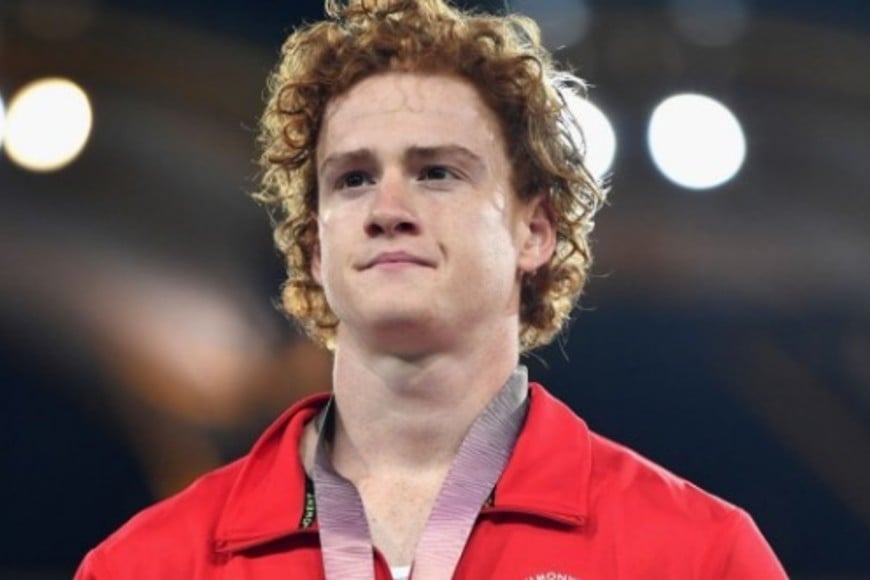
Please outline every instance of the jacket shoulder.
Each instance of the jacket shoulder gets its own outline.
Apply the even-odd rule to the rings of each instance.
[[[192,562],[214,557],[213,544],[214,531],[227,498],[246,458],[243,458],[203,475],[182,491],[145,509],[134,516],[87,555],[76,575],[77,580],[124,576],[113,574],[112,563],[123,562],[123,569],[137,569],[143,577],[147,577],[148,562],[159,555],[162,569],[190,570]]]
[[[652,560],[668,553],[684,558],[695,573],[695,577],[786,578],[785,574],[775,555],[750,516],[742,509],[706,491],[630,449],[597,434],[591,434],[592,466],[590,496],[596,526],[607,535],[614,533],[641,553],[647,553]]]
[[[76,574],[76,580],[103,578],[131,578],[144,579],[200,577],[225,563],[228,552],[220,546],[227,536],[242,534],[246,539],[291,530],[297,525],[302,506],[293,504],[286,509],[275,509],[274,498],[280,494],[294,495],[294,490],[304,489],[304,476],[298,454],[298,445],[305,423],[327,400],[329,394],[320,394],[301,400],[285,411],[260,437],[246,456],[199,478],[181,492],[142,511],[131,519],[87,555]]]
[[[631,449],[592,432],[590,437],[592,460],[590,493],[593,500],[607,502],[611,497],[623,502],[628,502],[648,516],[666,518],[678,521],[685,520],[687,524],[695,523],[700,524],[711,523],[732,517],[736,507],[724,500],[702,489]]]

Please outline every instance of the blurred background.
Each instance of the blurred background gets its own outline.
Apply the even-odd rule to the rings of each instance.
[[[589,102],[573,104],[585,128],[593,170],[613,183],[611,203],[597,219],[595,275],[570,330],[561,341],[527,359],[532,375],[573,406],[596,431],[626,444],[751,513],[794,579],[870,579],[870,3],[856,0],[511,0],[509,8],[535,17],[549,46],[591,84]],[[256,186],[255,137],[266,77],[289,30],[323,15],[319,2],[116,0],[0,0],[0,434],[0,578],[68,578],[85,552],[139,509],[180,489],[201,473],[244,453],[262,429],[295,399],[329,387],[329,357],[302,338],[274,307],[283,273],[265,214],[247,196]],[[476,4],[488,10],[504,10],[500,0]]]

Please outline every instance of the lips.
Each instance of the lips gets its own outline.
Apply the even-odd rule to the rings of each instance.
[[[383,252],[376,255],[364,263],[361,269],[367,269],[381,265],[396,264],[413,264],[428,267],[434,267],[434,263],[422,257],[403,251],[393,251],[389,252]]]

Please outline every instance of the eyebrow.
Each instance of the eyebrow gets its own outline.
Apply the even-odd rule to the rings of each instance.
[[[367,148],[362,148],[353,151],[341,152],[330,154],[319,167],[318,173],[323,174],[330,165],[354,164],[359,163],[370,162],[374,156],[371,150]]]
[[[479,168],[483,168],[487,165],[481,157],[466,147],[455,144],[434,146],[413,146],[407,149],[403,156],[403,162],[424,162],[437,159],[445,156],[461,158]],[[323,174],[330,165],[341,165],[348,164],[369,163],[376,157],[370,148],[361,148],[355,150],[330,154],[319,167],[319,173]]]
[[[446,156],[463,158],[468,161],[481,167],[485,166],[484,160],[474,152],[460,145],[452,144],[448,145],[427,147],[417,146],[412,147],[405,153],[405,160],[425,161],[435,159]]]

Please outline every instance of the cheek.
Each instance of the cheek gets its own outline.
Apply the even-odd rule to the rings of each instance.
[[[492,250],[503,256],[514,256],[516,247],[516,227],[509,207],[504,204],[499,203],[486,206],[485,211],[480,212],[480,230],[486,232],[486,236]]]
[[[503,213],[490,205],[487,209],[478,213],[475,219],[460,226],[465,230],[462,237],[469,248],[475,248],[477,267],[482,269],[489,278],[512,279],[515,273],[516,265],[516,252],[514,238],[507,219]]]
[[[342,230],[337,225],[332,214],[325,212],[318,219],[318,255],[319,257],[317,267],[320,285],[328,284],[331,271],[335,270],[338,262],[341,258],[341,241],[338,235]]]

